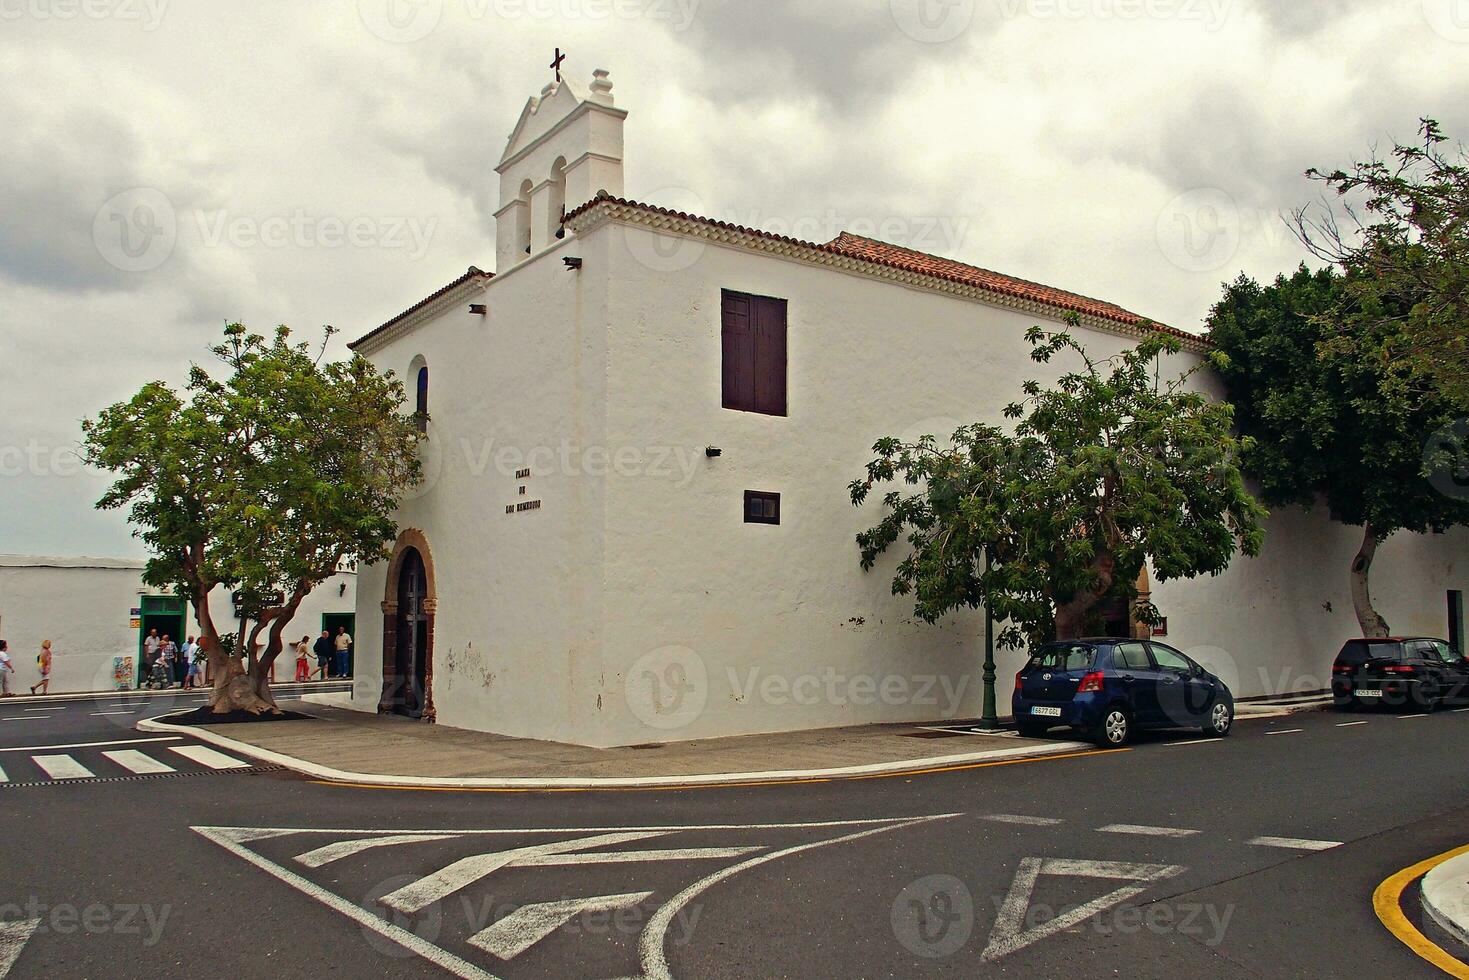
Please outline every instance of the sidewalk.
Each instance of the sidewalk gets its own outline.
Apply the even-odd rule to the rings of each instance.
[[[949,732],[914,724],[878,725],[603,749],[487,734],[344,709],[314,701],[290,703],[289,708],[314,716],[308,721],[182,727],[167,726],[167,718],[139,721],[140,731],[186,733],[241,754],[330,780],[393,786],[518,789],[665,786],[835,778],[1092,751],[1095,747],[1081,742],[1018,738],[1014,733],[984,735]]]
[[[1421,887],[1423,904],[1427,912],[1439,925],[1464,943],[1469,944],[1469,848],[1462,853],[1439,864],[1424,876]]]

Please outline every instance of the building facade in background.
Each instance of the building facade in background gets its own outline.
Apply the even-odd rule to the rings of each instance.
[[[1033,363],[1025,330],[1080,314],[1079,338],[1095,356],[1113,355],[1157,327],[1114,305],[849,233],[815,244],[623,199],[623,123],[604,71],[583,94],[570,80],[550,85],[525,107],[500,162],[495,274],[474,268],[352,345],[379,367],[408,378],[425,428],[425,483],[402,504],[394,559],[360,570],[356,706],[516,736],[607,746],[856,724],[978,716],[983,617],[962,613],[933,626],[915,620],[910,599],[890,594],[895,555],[862,572],[853,536],[880,519],[880,493],[859,511],[847,496],[881,436],[945,435],[973,420],[1004,424],[1002,411],[1029,378],[1048,384],[1075,362]],[[1326,688],[1339,644],[1357,632],[1347,573],[1361,533],[1314,513],[1282,508],[1270,518],[1263,553],[1211,578],[1142,585],[1167,621],[1167,640],[1224,677],[1240,697]],[[1469,585],[1468,532],[1395,536],[1380,548],[1373,571],[1374,597],[1396,630],[1446,637],[1453,598]],[[1167,371],[1196,365],[1207,345],[1177,330],[1184,348]],[[1000,656],[1001,705],[1024,655]],[[1138,629],[1122,609],[1112,630]],[[1217,396],[1218,383],[1202,374],[1197,383]]]
[[[12,691],[36,683],[35,657],[44,639],[52,640],[54,657],[50,693],[111,690],[136,687],[142,670],[142,640],[152,628],[181,642],[199,631],[188,604],[171,593],[142,584],[143,560],[76,557],[0,555],[0,637],[8,642],[17,673]],[[293,641],[344,625],[355,638],[356,612],[356,573],[345,570],[308,595],[284,635]],[[221,588],[210,596],[210,610],[220,633],[234,632],[237,619],[230,592]],[[294,675],[294,658],[283,654],[277,665],[277,678],[288,682]]]

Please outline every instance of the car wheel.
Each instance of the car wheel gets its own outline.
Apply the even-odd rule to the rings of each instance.
[[[1217,738],[1227,737],[1232,730],[1232,724],[1234,717],[1233,706],[1229,701],[1220,700],[1211,705],[1202,728],[1204,735]]]
[[[1440,703],[1441,691],[1437,686],[1425,683],[1414,690],[1409,697],[1412,706],[1426,713],[1432,713]]]
[[[1018,731],[1021,736],[1027,738],[1039,738],[1044,736],[1048,730],[1048,726],[1041,724],[1022,722],[1017,725]]]
[[[1112,748],[1125,745],[1131,737],[1131,719],[1126,710],[1120,705],[1115,705],[1108,708],[1092,733],[1092,740],[1104,747]]]

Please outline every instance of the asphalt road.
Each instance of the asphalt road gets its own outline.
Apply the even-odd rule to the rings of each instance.
[[[1372,890],[1394,871],[1469,840],[1464,774],[1469,712],[1444,712],[1426,717],[1322,712],[1241,724],[1227,741],[1184,735],[1146,736],[1130,750],[919,774],[798,784],[623,792],[454,792],[360,789],[326,785],[200,749],[188,736],[160,742],[130,729],[137,717],[178,706],[156,703],[127,715],[132,699],[72,703],[45,713],[17,700],[0,703],[0,833],[0,977],[39,977],[362,976],[573,977],[1154,977],[1443,976],[1384,930],[1371,909]]]

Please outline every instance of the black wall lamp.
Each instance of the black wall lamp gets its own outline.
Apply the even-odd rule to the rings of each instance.
[[[582,257],[574,257],[566,256],[562,260],[568,270],[581,270],[583,263]]]
[[[706,447],[705,451],[706,457],[711,458],[721,457],[722,451],[719,447],[710,446]]]
[[[472,303],[469,307],[470,313],[474,315],[483,316],[487,315],[487,309],[486,304]]]

